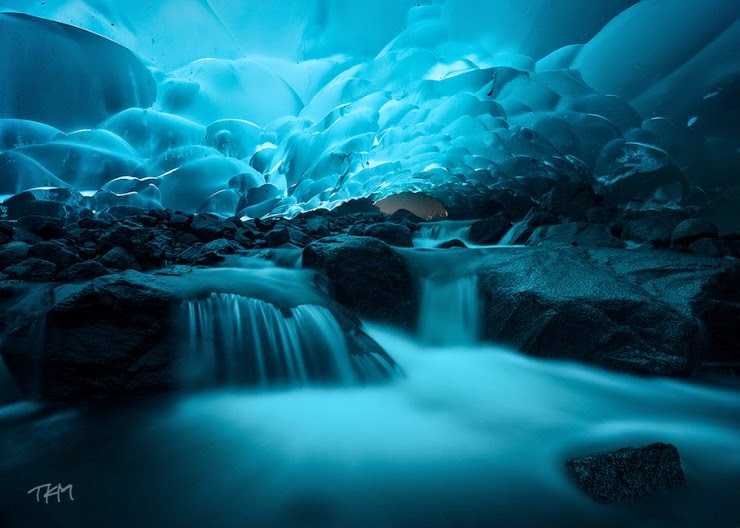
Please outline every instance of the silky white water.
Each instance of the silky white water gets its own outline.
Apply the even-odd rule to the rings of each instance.
[[[332,379],[342,383],[350,383],[355,380],[347,344],[342,330],[330,310],[322,306],[306,304],[283,310],[267,302],[234,294],[214,293],[210,297],[183,302],[183,309],[187,315],[187,352],[183,367],[183,374],[189,385],[200,383],[226,385],[250,382],[263,387],[274,384],[305,385],[316,379]]]
[[[670,380],[634,378],[575,364],[535,360],[495,346],[428,347],[410,336],[380,327],[369,327],[369,332],[405,370],[407,377],[382,386],[261,392],[227,389],[131,403],[99,412],[88,409],[6,418],[0,412],[0,438],[11,454],[0,462],[3,502],[21,504],[12,515],[40,515],[15,495],[41,479],[75,483],[76,502],[56,511],[54,519],[71,521],[108,519],[111,526],[137,525],[143,518],[161,525],[276,526],[733,526],[740,517],[737,488],[740,471],[740,400],[737,393]],[[569,456],[655,442],[674,442],[681,454],[688,487],[632,505],[601,506],[584,497],[565,477],[563,462]]]
[[[421,280],[420,312],[418,328],[419,338],[426,344],[441,346],[450,345],[468,345],[477,342],[480,336],[480,324],[482,309],[478,292],[478,279],[476,275],[470,275],[461,277],[426,277]]]

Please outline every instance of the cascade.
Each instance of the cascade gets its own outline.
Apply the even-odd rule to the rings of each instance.
[[[382,359],[373,354],[354,361],[341,327],[329,309],[322,306],[306,304],[287,309],[256,299],[234,294],[212,293],[208,298],[185,301],[183,307],[187,324],[187,352],[183,367],[183,376],[186,384],[229,385],[250,384],[262,387],[281,385],[301,386],[317,382],[335,382],[350,384],[361,378],[365,379],[370,370],[384,368]]]
[[[469,345],[478,341],[480,331],[481,305],[478,293],[478,278],[474,275],[441,279],[437,277],[428,277],[421,280],[421,304],[418,328],[419,338],[427,344],[443,346],[448,345]]]

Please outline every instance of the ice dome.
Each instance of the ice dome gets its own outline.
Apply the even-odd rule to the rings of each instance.
[[[122,200],[142,208],[165,207],[191,212],[206,210],[225,216],[289,216],[318,207],[332,207],[354,198],[381,199],[406,192],[423,192],[445,203],[460,195],[512,188],[538,201],[549,182],[566,180],[594,186],[621,208],[691,207],[711,209],[720,220],[724,211],[732,211],[740,162],[740,117],[736,103],[740,88],[740,4],[723,0],[616,0],[600,3],[584,0],[501,0],[483,5],[471,0],[382,0],[373,4],[328,0],[246,3],[227,0],[179,0],[114,2],[110,0],[35,2],[0,0],[0,42],[5,52],[0,60],[0,149],[4,198],[41,186],[74,189],[92,197],[90,208],[105,208]],[[145,182],[122,189],[110,183],[132,178]],[[270,188],[262,202],[255,201],[257,188]]]

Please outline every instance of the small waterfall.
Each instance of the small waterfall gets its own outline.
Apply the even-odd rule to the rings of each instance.
[[[431,277],[423,279],[421,285],[421,303],[418,330],[420,339],[425,343],[439,346],[458,345],[469,345],[478,341],[480,336],[481,316],[482,311],[478,291],[478,278],[475,274],[468,276],[442,279]]]
[[[419,230],[414,240],[414,246],[421,248],[429,248],[434,247],[443,242],[455,239],[461,240],[467,244],[469,241],[469,234],[472,221],[439,221],[437,222],[423,223],[419,224]]]
[[[213,293],[207,298],[183,302],[188,333],[187,337],[188,355],[183,368],[183,377],[187,385],[224,385],[251,384],[264,387],[278,385],[305,385],[315,382],[336,382],[348,384],[357,380],[344,333],[330,310],[325,307],[307,304],[284,310],[264,301],[233,294]]]

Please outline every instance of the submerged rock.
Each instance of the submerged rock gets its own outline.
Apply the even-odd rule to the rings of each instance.
[[[598,502],[605,503],[628,502],[660,493],[685,485],[685,478],[681,465],[679,453],[675,446],[662,443],[656,443],[640,448],[624,448],[608,453],[569,459],[565,464],[568,475],[578,486],[584,492]]]

